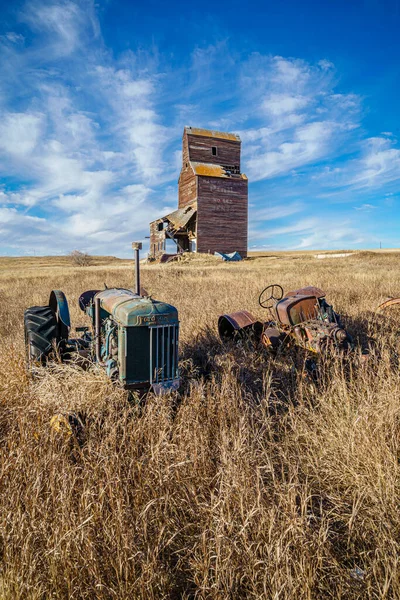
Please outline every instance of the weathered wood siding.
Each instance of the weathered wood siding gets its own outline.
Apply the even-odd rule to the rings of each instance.
[[[158,226],[159,221],[155,221],[150,224],[150,235],[149,252],[149,256],[156,257],[164,252],[165,244],[165,234],[163,230],[159,231]]]
[[[183,208],[192,202],[197,201],[197,252],[229,252],[238,251],[243,257],[247,257],[248,219],[248,183],[246,179],[235,175],[240,173],[241,143],[239,139],[224,139],[237,136],[222,133],[218,136],[212,137],[207,130],[197,130],[197,134],[191,133],[186,127],[182,141],[182,167],[178,184],[179,196],[178,207]],[[220,172],[231,171],[233,177],[213,177],[203,168],[203,172],[196,175],[192,163],[203,163],[221,166]],[[157,224],[151,224],[150,252],[157,254],[166,234],[157,231]],[[212,154],[212,147],[216,147],[216,156]],[[194,225],[191,237],[196,229]]]
[[[197,195],[197,186],[196,177],[189,163],[186,168],[185,162],[180,175],[178,186],[178,194],[179,198],[178,203],[178,208],[183,208],[192,201],[196,199]]]
[[[247,255],[248,229],[248,180],[239,178],[225,178],[205,177],[199,176],[198,181],[198,210],[197,233],[197,252],[213,253],[216,251],[226,253],[238,251],[244,259]]]
[[[214,164],[240,167],[240,162],[241,142],[237,141],[225,140],[202,136],[197,136],[188,134],[184,134],[183,143],[183,166],[185,166],[188,160],[196,162],[202,162]],[[212,155],[212,147],[217,147],[217,156]]]
[[[186,135],[185,129],[183,134],[182,141],[182,169],[186,167],[184,166],[189,166],[188,164],[190,159],[189,157],[188,138],[187,133]]]

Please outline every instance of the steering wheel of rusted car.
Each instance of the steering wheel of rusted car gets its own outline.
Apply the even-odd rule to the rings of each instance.
[[[283,288],[278,284],[273,284],[266,287],[261,293],[259,297],[259,303],[262,308],[269,309],[273,307],[277,301],[281,300],[284,294]]]

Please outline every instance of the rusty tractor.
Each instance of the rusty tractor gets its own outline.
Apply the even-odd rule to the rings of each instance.
[[[107,288],[103,290],[87,290],[79,297],[79,306],[89,319],[89,326],[76,328],[81,337],[69,337],[71,326],[67,299],[61,290],[52,290],[48,305],[27,308],[24,315],[26,354],[29,370],[38,372],[36,367],[49,365],[53,359],[72,362],[86,367],[91,364],[96,364],[105,371],[109,378],[127,389],[143,395],[151,390],[160,395],[179,387],[178,351],[179,320],[176,308],[168,304],[154,299],[140,288],[139,255],[140,243],[134,243],[136,270],[136,290],[117,288]]]
[[[285,293],[279,284],[273,284],[266,287],[259,296],[259,303],[262,308],[268,310],[270,318],[264,322],[259,321],[247,311],[240,311],[230,314],[220,315],[218,322],[218,328],[221,339],[239,339],[251,335],[270,351],[275,353],[291,344],[305,349],[311,353],[322,355],[335,352],[346,353],[353,349],[353,340],[342,324],[340,317],[326,299],[324,291],[316,287],[310,286]]]

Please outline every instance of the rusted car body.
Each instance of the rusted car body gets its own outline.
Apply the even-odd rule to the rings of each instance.
[[[272,351],[276,351],[288,344],[293,343],[313,353],[322,354],[335,351],[346,352],[353,348],[352,338],[344,328],[338,315],[326,300],[324,290],[311,286],[284,293],[281,286],[274,284],[264,289],[261,293],[259,299],[259,305],[268,310],[270,319],[264,322],[260,321],[248,312],[244,311],[221,315],[218,322],[218,328],[221,339],[240,338],[249,334]]]

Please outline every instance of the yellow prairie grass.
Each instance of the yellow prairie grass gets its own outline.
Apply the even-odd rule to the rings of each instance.
[[[0,259],[0,596],[1,600],[86,599],[304,599],[400,598],[400,476],[400,319],[396,309],[382,317],[372,310],[389,295],[400,295],[400,268],[397,254],[357,253],[345,258],[319,260],[308,254],[254,256],[242,263],[226,264],[205,256],[172,264],[143,266],[142,283],[154,297],[176,305],[181,319],[181,391],[162,398],[150,395],[144,407],[128,402],[124,391],[110,383],[102,371],[57,364],[33,380],[24,373],[23,311],[26,307],[46,303],[51,289],[63,289],[69,300],[73,325],[86,324],[76,302],[83,290],[133,285],[133,270],[128,263],[99,259],[90,267],[76,268],[56,259]],[[276,359],[250,346],[221,345],[216,330],[218,314],[243,308],[267,318],[256,302],[262,287],[275,281],[287,290],[311,284],[324,288],[356,341],[371,351],[370,360],[362,367],[356,360],[347,365],[334,358],[324,366],[321,381],[315,386],[302,377],[303,355],[293,350]],[[81,414],[85,422],[85,444],[80,448],[69,436],[55,435],[49,426],[52,415],[66,410]]]

